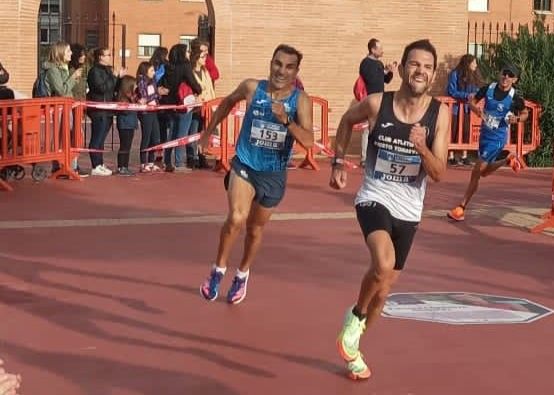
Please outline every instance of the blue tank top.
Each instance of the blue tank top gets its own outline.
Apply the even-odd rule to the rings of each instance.
[[[282,171],[286,170],[294,141],[294,137],[283,124],[279,122],[273,114],[271,106],[272,100],[267,91],[268,81],[262,79],[258,84],[253,98],[246,112],[236,146],[236,155],[240,162],[256,171]],[[288,98],[281,100],[290,119],[296,120],[297,104],[299,90],[295,88]]]
[[[505,98],[501,101],[495,99],[494,92],[497,85],[495,82],[489,85],[487,90],[483,114],[483,121],[481,127],[481,133],[490,136],[506,138],[509,127],[509,124],[507,123],[506,118],[512,106],[515,89],[511,88]]]

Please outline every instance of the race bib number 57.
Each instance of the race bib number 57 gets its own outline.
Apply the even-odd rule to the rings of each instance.
[[[418,155],[407,155],[393,152],[382,149],[378,150],[373,178],[388,181],[402,183],[410,183],[415,182],[420,172],[421,166],[421,157]]]

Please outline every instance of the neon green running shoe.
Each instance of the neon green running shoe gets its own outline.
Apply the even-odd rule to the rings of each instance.
[[[371,371],[366,364],[361,353],[358,353],[358,356],[353,360],[348,363],[348,369],[349,373],[348,375],[351,379],[356,380],[368,379],[371,375]]]
[[[360,338],[366,328],[366,318],[361,320],[353,314],[351,307],[346,314],[343,327],[337,339],[337,345],[339,353],[344,360],[348,362],[355,360],[359,355],[359,344]]]

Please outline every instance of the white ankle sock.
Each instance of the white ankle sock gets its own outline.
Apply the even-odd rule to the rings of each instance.
[[[237,268],[236,276],[240,278],[240,279],[244,279],[248,277],[249,275],[249,270],[245,272],[243,272],[238,269]]]
[[[214,263],[214,268],[216,271],[217,272],[222,273],[224,275],[226,272],[227,268],[225,267],[223,268],[215,266],[215,265]]]

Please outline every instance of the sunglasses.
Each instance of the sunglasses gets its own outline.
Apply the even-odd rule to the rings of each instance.
[[[510,78],[515,78],[516,76],[512,71],[508,70],[503,70],[502,73],[503,76],[506,76]]]

